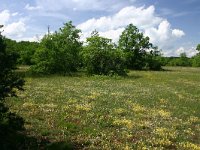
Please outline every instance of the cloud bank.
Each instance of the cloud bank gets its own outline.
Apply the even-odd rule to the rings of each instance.
[[[22,37],[25,32],[26,32],[27,28],[25,22],[26,21],[22,18],[20,18],[16,21],[12,21],[12,18],[18,15],[18,13],[17,12],[13,13],[12,14],[9,10],[5,10],[1,12],[0,13],[0,19],[1,17],[0,24],[3,25],[4,25],[3,30],[4,30],[2,34],[9,38],[11,38],[15,37],[15,39],[18,38]]]
[[[86,21],[78,25],[77,28],[81,29],[83,33],[83,39],[90,35],[91,32],[95,30],[99,31],[100,35],[110,38],[114,40],[114,42],[117,42],[120,35],[127,25],[131,23],[136,26],[143,32],[145,36],[149,36],[152,43],[165,51],[169,51],[169,47],[173,45],[176,40],[184,36],[186,34],[180,29],[172,29],[171,25],[167,19],[158,16],[155,12],[155,8],[154,6],[144,7],[140,7],[130,6],[122,9],[120,11],[113,15],[109,16],[105,16],[98,18],[93,18]]]
[[[36,0],[36,6],[32,6],[35,8],[35,7],[39,7],[45,10],[52,11],[60,11],[64,9],[68,9],[82,11],[111,11],[116,10],[128,4],[135,2],[135,0],[106,0],[108,1],[104,0],[56,0],[58,1],[52,0]]]
[[[72,15],[78,14],[78,18],[83,17],[85,21],[76,24],[78,28],[82,30],[82,35],[81,39],[84,40],[95,30],[99,31],[100,35],[108,38],[113,39],[114,43],[118,41],[119,37],[127,25],[131,23],[139,28],[141,32],[143,32],[145,36],[149,36],[152,43],[162,49],[165,56],[178,55],[180,48],[186,49],[185,45],[177,42],[184,36],[185,36],[185,32],[181,29],[177,28],[173,28],[171,24],[166,18],[162,17],[158,14],[154,5],[149,6],[145,6],[137,5],[138,0],[110,0],[108,1],[100,0],[35,0],[32,2],[30,2],[24,5],[24,10],[23,16],[28,17],[30,20],[25,20],[20,16],[22,12],[12,12],[8,10],[0,11],[0,24],[4,24],[4,30],[3,34],[10,38],[18,40],[23,40],[38,41],[46,31],[44,26],[50,25],[53,26],[59,22],[60,20],[60,24],[67,21],[66,19],[73,21],[74,16]],[[193,50],[189,50],[186,52],[190,55],[194,50],[191,48]],[[169,10],[165,10],[165,13],[170,13]],[[87,17],[89,12],[89,16],[93,16],[93,18]],[[39,19],[41,22],[36,21]]]

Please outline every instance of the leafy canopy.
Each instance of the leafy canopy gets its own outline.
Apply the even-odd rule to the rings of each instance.
[[[200,44],[198,44],[196,50],[199,51],[200,54]]]
[[[80,59],[79,54],[82,47],[82,43],[79,41],[80,37],[80,35],[79,35],[81,31],[77,29],[73,26],[71,21],[69,22],[64,24],[64,27],[60,28],[59,31],[55,32],[56,33],[45,35],[40,44],[40,48],[36,51],[34,58],[34,63],[37,64],[33,66],[32,69],[33,72],[47,74],[53,74],[57,73],[62,74],[67,74],[76,71],[79,66],[80,62]]]
[[[22,90],[22,86],[24,85],[24,80],[17,76],[14,70],[16,66],[17,58],[17,54],[7,50],[6,47],[5,37],[2,36],[0,31],[0,139],[4,139],[0,140],[0,144],[3,149],[14,149],[9,147],[16,145],[15,141],[17,141],[14,137],[13,133],[14,133],[18,130],[22,130],[24,122],[22,118],[13,113],[9,112],[9,108],[5,106],[5,98],[11,96],[15,96],[16,94],[16,90]],[[1,25],[0,28],[2,27]],[[13,136],[8,136],[11,135]]]
[[[116,49],[116,46],[113,44],[111,39],[109,39],[102,37],[99,36],[98,32],[94,31],[91,36],[92,37],[87,38],[87,44],[84,48],[84,49],[82,53],[83,58],[85,67],[86,67],[88,74],[109,75],[117,74],[118,75],[124,75],[126,74],[124,68],[125,70],[125,61],[124,56],[122,51]]]
[[[125,53],[126,59],[126,63],[127,67],[131,69],[135,69],[140,70],[146,68],[155,70],[159,70],[161,67],[161,66],[158,61],[155,58],[157,55],[158,48],[152,46],[154,45],[148,40],[150,40],[149,37],[146,37],[142,34],[144,33],[139,32],[139,29],[135,26],[133,24],[129,24],[122,33],[119,40],[119,49],[120,49]],[[153,63],[156,63],[156,66],[151,66],[155,64]]]
[[[16,64],[18,55],[16,53],[9,51],[6,50],[6,46],[5,39],[1,34],[1,31],[0,34],[0,100],[2,100],[6,97],[10,96],[14,96],[15,94],[16,89],[20,89],[21,90],[24,83],[24,80],[20,78],[15,74],[13,70],[16,68]]]
[[[195,67],[200,67],[200,44],[198,44],[196,48],[196,49],[198,52],[192,59],[192,66]]]

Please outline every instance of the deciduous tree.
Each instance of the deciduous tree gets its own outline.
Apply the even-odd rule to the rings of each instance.
[[[60,28],[59,31],[55,32],[56,33],[45,35],[40,44],[40,48],[36,51],[34,58],[34,63],[36,64],[32,67],[32,71],[37,72],[35,73],[52,74],[58,73],[64,75],[76,71],[79,66],[80,62],[80,60],[79,53],[82,47],[82,43],[79,41],[80,37],[80,30],[76,29],[74,25],[72,25],[72,21],[64,24],[64,27]]]
[[[129,24],[122,33],[119,40],[119,49],[121,49],[124,53],[125,51],[126,57],[126,61],[128,68],[135,69],[142,69],[144,65],[144,62],[143,57],[146,53],[146,51],[145,50],[150,48],[153,45],[149,42],[149,38],[143,36],[143,33],[140,33],[137,27],[132,24]]]
[[[1,31],[0,33],[0,140],[1,138],[0,143],[2,149],[10,149],[14,148],[11,146],[15,146],[15,141],[17,141],[13,135],[18,130],[22,130],[23,128],[23,119],[15,114],[10,112],[8,108],[5,105],[5,98],[11,96],[15,96],[16,92],[16,90],[22,90],[22,86],[24,85],[24,80],[17,76],[14,70],[16,66],[17,56],[16,54],[6,50],[6,46],[5,39],[1,34]],[[0,28],[2,27],[1,25]]]
[[[85,46],[83,51],[82,54],[85,66],[89,74],[109,75],[111,75],[115,74],[120,75],[125,75],[125,64],[124,54],[121,50],[117,50],[115,44],[111,42],[113,41],[110,39],[109,39],[99,36],[98,32],[94,31],[91,36],[92,37],[87,38],[87,45]]]

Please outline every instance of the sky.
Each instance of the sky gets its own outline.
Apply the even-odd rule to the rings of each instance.
[[[19,41],[25,40],[32,41],[38,41],[48,32],[48,26],[50,26],[50,30],[53,32],[59,29],[65,22],[72,21],[74,25],[82,31],[80,39],[84,41],[87,37],[89,37],[92,31],[97,30],[100,34],[102,36],[113,39],[113,41],[117,43],[120,35],[127,25],[131,23],[139,28],[140,31],[144,33],[145,36],[149,36],[152,43],[160,48],[164,56],[178,56],[184,52],[190,57],[196,54],[196,47],[200,42],[200,0],[16,0],[0,0],[0,24],[4,24],[3,33],[6,37]]]

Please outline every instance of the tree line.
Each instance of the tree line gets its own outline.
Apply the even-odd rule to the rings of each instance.
[[[15,96],[16,96],[16,91],[19,90],[23,90],[24,80],[20,77],[14,71],[16,68],[18,55],[19,54],[11,50],[12,48],[11,49],[12,44],[6,44],[9,42],[13,43],[13,41],[9,40],[2,36],[1,31],[0,32],[0,137],[0,141],[1,149],[14,149],[18,148],[17,145],[19,141],[17,141],[23,139],[22,135],[17,133],[24,131],[24,119],[14,113],[11,112],[5,103],[6,97]],[[0,24],[0,30],[2,26]]]
[[[40,42],[17,42],[6,38],[7,48],[8,50],[16,52],[19,56],[18,60],[18,64],[31,65],[31,72],[35,73],[44,74],[52,74],[56,73],[61,74],[68,74],[76,71],[83,67],[86,70],[88,74],[109,75],[126,75],[127,69],[146,70],[161,70],[161,65],[158,58],[160,56],[160,52],[156,46],[155,48],[151,42],[150,44],[149,38],[144,36],[142,32],[139,31],[137,27],[132,24],[128,25],[125,29],[121,35],[117,44],[110,39],[100,36],[97,31],[92,31],[91,36],[86,39],[86,42],[81,42],[80,37],[81,31],[74,26],[71,21],[66,23],[65,23],[63,27],[53,33],[48,33],[42,38]]]
[[[162,66],[191,66],[200,67],[200,57],[199,53],[192,58],[188,58],[184,52],[178,57],[163,57],[160,50],[155,46],[151,43],[149,37],[145,37],[143,33],[139,31],[137,27],[132,24],[129,24],[122,33],[119,38],[119,42],[115,43],[110,39],[103,37],[99,35],[98,31],[93,31],[90,36],[86,40],[86,42],[81,42],[80,38],[81,30],[77,29],[71,21],[64,24],[59,30],[52,33],[48,33],[42,38],[40,42],[31,42],[25,41],[19,42],[13,41],[15,40],[6,39],[7,49],[14,52],[18,55],[17,64],[31,65],[31,72],[38,74],[69,74],[83,68],[87,71],[88,74],[109,75],[126,75],[128,69],[141,70],[162,70]],[[200,46],[198,45],[196,50],[200,51]]]
[[[181,53],[179,57],[162,57],[161,56],[160,61],[163,67],[164,66],[176,66],[191,67],[200,67],[200,50],[196,55],[190,58],[188,57],[187,56],[185,52]],[[195,49],[198,50],[198,47]]]

